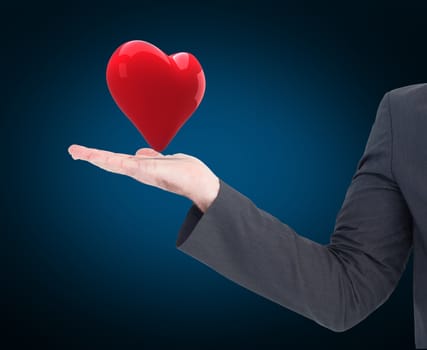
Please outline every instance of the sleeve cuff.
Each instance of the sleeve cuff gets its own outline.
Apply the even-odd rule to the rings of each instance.
[[[221,179],[219,179],[220,185],[218,195],[204,213],[193,203],[188,211],[184,221],[179,231],[176,243],[176,247],[181,250],[185,251],[186,246],[191,246],[198,241],[202,239],[206,244],[209,240],[209,234],[213,227],[227,227],[227,221],[232,220],[231,215],[233,212],[235,216],[239,206],[236,206],[236,198],[240,201],[249,201],[248,198],[230,186]]]

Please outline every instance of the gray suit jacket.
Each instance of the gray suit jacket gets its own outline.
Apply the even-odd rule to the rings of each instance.
[[[256,206],[251,200],[220,179],[220,189],[217,197],[204,214],[193,204],[189,210],[178,235],[177,247],[238,284],[283,306],[309,318],[334,331],[344,331],[358,323],[386,301],[398,283],[413,249],[414,255],[414,309],[416,346],[422,348],[427,347],[427,84],[419,84],[396,89],[385,94],[380,104],[364,151],[343,201],[329,244],[322,245],[299,235],[290,227]]]

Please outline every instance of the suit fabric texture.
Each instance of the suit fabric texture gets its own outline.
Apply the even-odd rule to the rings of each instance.
[[[234,282],[270,300],[313,320],[323,326],[338,332],[345,331],[360,322],[387,300],[395,288],[405,268],[410,254],[414,257],[413,286],[415,342],[417,348],[427,348],[427,84],[416,84],[386,92],[380,103],[363,153],[358,163],[337,218],[328,244],[322,245],[300,235],[292,228],[258,207],[248,198],[221,179],[219,193],[209,208],[203,214],[194,203],[190,208],[180,229],[176,243],[178,249],[193,257]]]

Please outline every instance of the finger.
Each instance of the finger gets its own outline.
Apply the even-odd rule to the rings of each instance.
[[[155,157],[160,157],[164,155],[159,152],[155,151],[154,149],[148,148],[141,148],[134,154],[137,156]]]
[[[68,152],[74,160],[78,159],[79,156],[83,150],[82,146],[73,144],[68,147]]]
[[[109,152],[109,151],[95,149],[77,145],[72,145],[69,149],[70,153],[74,159],[79,159],[87,161],[94,165],[99,167],[107,171],[130,176],[134,176],[137,171],[139,166],[137,160],[133,156],[125,154]]]
[[[73,144],[68,149],[68,151],[74,160],[86,160],[87,156],[93,151],[100,151],[100,150],[79,145]],[[120,153],[114,153],[106,151],[102,152],[107,152],[111,154],[120,155],[128,157],[132,155]]]

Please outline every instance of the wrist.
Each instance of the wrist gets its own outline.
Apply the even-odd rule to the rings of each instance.
[[[204,187],[202,191],[200,191],[199,196],[196,198],[192,199],[192,200],[197,207],[204,213],[210,206],[216,198],[218,195],[220,187],[220,182],[218,177],[214,176]]]

